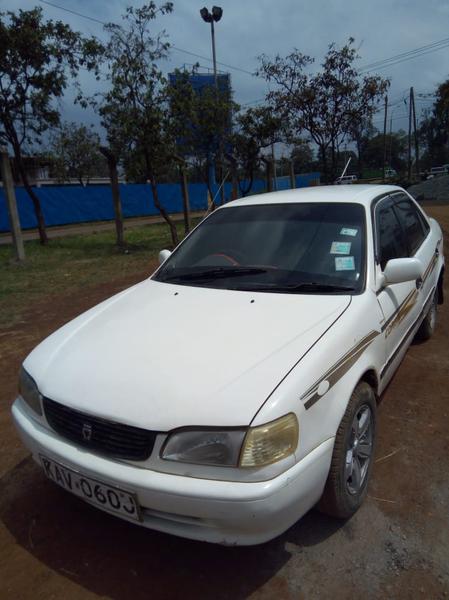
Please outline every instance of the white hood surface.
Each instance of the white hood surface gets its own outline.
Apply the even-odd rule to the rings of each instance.
[[[146,280],[95,307],[64,326],[40,344],[26,359],[24,366],[34,378],[43,395],[78,410],[123,423],[153,430],[164,431],[183,426],[233,426],[248,425],[258,410],[280,381],[350,304],[350,297],[339,295],[307,295],[245,292],[176,285]]]

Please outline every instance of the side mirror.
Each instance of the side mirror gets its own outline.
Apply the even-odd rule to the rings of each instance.
[[[400,258],[396,259],[392,259],[388,261],[383,272],[384,284],[386,285],[399,283],[421,279],[424,272],[424,267],[420,260],[416,258]]]
[[[170,256],[172,254],[170,250],[164,249],[159,252],[158,261],[159,259],[159,264],[162,265]]]

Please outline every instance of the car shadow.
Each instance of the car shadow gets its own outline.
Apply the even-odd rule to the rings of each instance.
[[[121,520],[102,512],[71,495],[45,479],[40,468],[28,457],[0,479],[0,520],[20,546],[54,571],[102,597],[123,600],[142,598],[173,598],[188,591],[189,597],[244,599],[268,581],[289,561],[293,553],[300,553],[303,548],[317,544],[331,536],[341,527],[342,523],[312,511],[280,537],[263,545],[250,547],[226,547],[188,540],[150,530]]]

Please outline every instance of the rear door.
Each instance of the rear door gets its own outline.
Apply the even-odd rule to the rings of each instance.
[[[408,247],[408,256],[413,256],[420,259],[424,267],[424,274],[419,289],[419,300],[418,304],[421,310],[425,302],[432,291],[434,286],[434,278],[430,277],[431,271],[434,265],[438,250],[435,242],[430,234],[430,226],[420,209],[406,194],[401,193],[394,196],[394,209],[405,233]]]
[[[431,282],[426,273],[426,268],[429,264],[435,251],[431,243],[429,225],[417,206],[405,193],[400,192],[380,201],[376,207],[376,223],[379,265],[380,269],[384,269],[387,262],[392,258],[415,257],[420,259],[424,267],[425,271],[422,279],[390,285],[381,290],[377,296],[385,318],[382,328],[385,336],[387,360],[392,360],[401,349],[401,345],[410,340],[410,335],[422,312],[425,303],[430,293]]]

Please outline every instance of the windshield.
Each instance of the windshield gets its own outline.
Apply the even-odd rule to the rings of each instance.
[[[363,206],[350,203],[297,203],[230,207],[218,210],[203,222],[176,250],[153,278],[158,281],[223,289],[246,290],[286,293],[358,293],[364,285],[365,271],[365,212]]]

